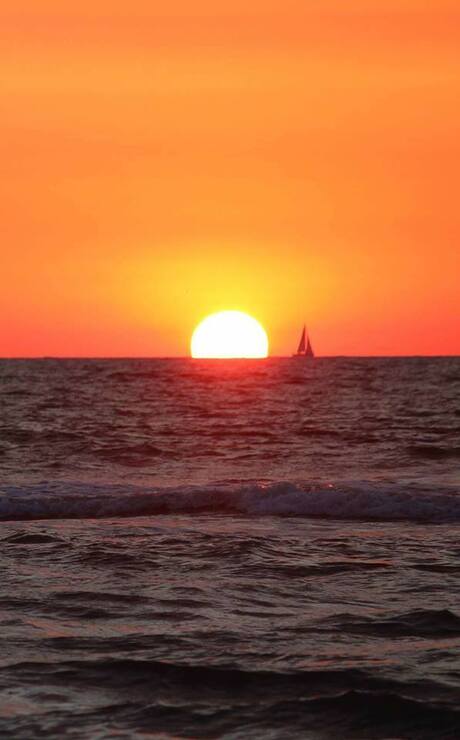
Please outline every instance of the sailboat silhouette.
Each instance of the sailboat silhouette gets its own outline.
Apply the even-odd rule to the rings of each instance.
[[[294,357],[314,358],[314,354],[310,340],[306,330],[306,326],[304,325],[303,329],[297,350],[297,352],[293,354],[293,358]]]

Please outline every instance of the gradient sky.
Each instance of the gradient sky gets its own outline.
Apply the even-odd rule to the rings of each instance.
[[[7,0],[0,8],[1,230],[0,355],[185,355],[194,326],[207,314],[222,309],[243,309],[258,318],[269,332],[272,354],[288,354],[294,349],[304,320],[310,326],[315,350],[321,354],[460,354],[460,294],[458,283],[460,212],[458,201],[460,162],[460,6],[457,0],[175,0],[163,3],[141,0]]]

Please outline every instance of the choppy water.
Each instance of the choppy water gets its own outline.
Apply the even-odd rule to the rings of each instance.
[[[458,738],[460,734],[460,358],[412,359],[319,359],[312,366],[301,361],[81,360],[0,361],[0,540],[2,572],[0,676],[0,737],[75,738],[216,737],[241,738]]]

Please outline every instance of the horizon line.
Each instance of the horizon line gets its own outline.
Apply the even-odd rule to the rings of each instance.
[[[200,361],[207,360],[256,360],[279,359],[292,359],[293,355],[268,355],[267,357],[253,358],[238,357],[228,358],[194,358],[190,355],[76,355],[0,355],[0,361],[3,360],[196,360]],[[394,359],[399,358],[403,359],[414,358],[460,358],[460,353],[456,354],[427,354],[415,353],[413,354],[343,354],[315,355],[314,359],[327,359],[346,358],[355,359],[359,358],[366,359],[380,359],[390,358]]]

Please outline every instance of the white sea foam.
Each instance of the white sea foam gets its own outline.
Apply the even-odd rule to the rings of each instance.
[[[439,485],[435,491],[427,486],[382,484],[359,481],[334,484],[281,482],[263,483],[258,482],[222,483],[164,488],[116,484],[91,484],[73,481],[45,483],[22,486],[4,486],[0,492],[0,518],[12,520],[61,518],[83,518],[205,513],[232,514],[243,516],[288,516],[359,520],[388,521],[408,520],[426,522],[460,522],[460,494],[455,487]]]

